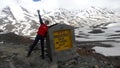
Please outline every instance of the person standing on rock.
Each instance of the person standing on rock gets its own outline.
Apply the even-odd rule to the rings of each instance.
[[[49,22],[47,19],[43,24],[43,21],[40,14],[40,13],[39,9],[37,12],[38,12],[40,24],[41,24],[39,28],[35,39],[32,45],[31,45],[27,55],[28,58],[32,52],[34,48],[37,44],[39,41],[40,40],[41,45],[42,59],[44,59],[44,38],[46,37],[47,29],[48,31],[48,26],[46,26],[50,23]]]

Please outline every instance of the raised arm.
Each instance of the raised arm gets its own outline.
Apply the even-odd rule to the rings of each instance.
[[[40,25],[41,24],[43,24],[43,21],[41,17],[40,12],[41,11],[37,10],[39,18]]]

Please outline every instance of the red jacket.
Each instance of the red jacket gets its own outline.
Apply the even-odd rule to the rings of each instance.
[[[41,25],[38,30],[37,34],[43,36],[45,36],[48,29],[48,26],[44,24],[41,24]]]

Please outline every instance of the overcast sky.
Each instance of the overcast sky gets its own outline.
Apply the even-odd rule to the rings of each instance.
[[[115,9],[120,9],[120,5],[118,4],[120,4],[120,0],[43,0],[36,2],[35,2],[32,0],[0,0],[0,4],[1,8],[7,5],[13,5],[13,3],[16,4],[14,3],[19,3],[25,7],[29,8],[30,9],[39,9],[37,8],[51,9],[59,7],[63,8],[72,9],[85,9],[91,6],[102,7],[102,8]]]

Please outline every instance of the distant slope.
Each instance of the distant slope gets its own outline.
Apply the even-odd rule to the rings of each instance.
[[[59,8],[52,11],[50,11],[40,10],[44,13],[42,13],[42,17],[43,19],[47,19],[52,23],[50,23],[51,25],[57,23],[61,23],[69,25],[76,27],[93,27],[98,26],[98,27],[107,25],[108,24],[113,23],[120,22],[120,14],[109,10],[107,9],[92,7],[89,8],[85,10],[73,10],[75,11],[65,9],[63,8]],[[0,30],[4,30],[8,32],[13,32],[19,35],[31,36],[35,36],[37,29],[39,26],[40,25],[38,21],[40,20],[38,20],[37,11],[36,13],[32,13],[28,10],[25,8],[21,6],[16,6],[19,7],[20,11],[21,12],[15,13],[19,10],[12,9],[14,8],[10,6],[8,6],[4,8],[3,9],[0,13],[1,13],[0,16]],[[19,16],[20,15],[22,16]]]

